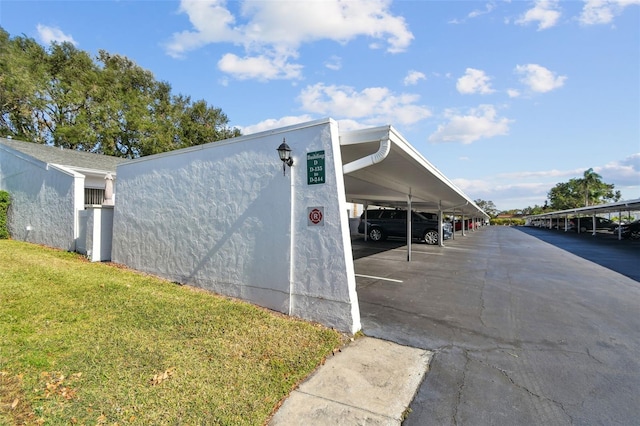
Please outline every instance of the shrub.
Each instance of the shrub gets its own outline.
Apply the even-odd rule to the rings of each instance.
[[[0,190],[0,239],[9,239],[9,234],[7,226],[7,216],[8,210],[10,203],[10,195],[8,192]]]
[[[525,224],[525,219],[521,218],[493,218],[489,221],[491,225],[506,226],[521,226]]]

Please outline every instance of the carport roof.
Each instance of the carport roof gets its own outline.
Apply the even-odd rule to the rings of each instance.
[[[407,205],[408,195],[411,195],[412,209],[417,210],[436,211],[440,208],[444,211],[479,218],[490,217],[413,147],[391,126],[374,128],[340,133],[340,140],[346,197],[349,202],[386,206],[403,207]]]
[[[530,216],[527,218],[543,218],[562,217],[570,215],[580,215],[604,213],[626,211],[640,211],[640,199],[635,199],[631,200],[604,204],[556,211],[543,213],[541,214]]]

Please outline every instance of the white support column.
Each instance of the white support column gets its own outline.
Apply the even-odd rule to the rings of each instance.
[[[466,236],[465,230],[466,226],[466,222],[464,212],[461,216],[461,224],[462,236]]]
[[[455,239],[455,208],[453,209],[452,218],[452,239]]]
[[[443,219],[442,204],[441,200],[439,200],[438,209],[438,217],[437,215],[438,221],[438,242],[440,247],[444,247],[443,228]]]
[[[618,230],[618,240],[621,240],[622,238],[622,233],[621,235],[622,227],[622,219],[623,221],[622,215],[622,211],[619,211],[618,217],[619,217],[618,223],[619,221]]]
[[[596,236],[596,215],[594,214],[592,218],[592,236]]]
[[[368,202],[365,202],[364,205],[364,240],[365,242],[368,241]]]

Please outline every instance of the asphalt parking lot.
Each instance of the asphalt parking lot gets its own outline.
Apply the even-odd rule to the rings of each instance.
[[[406,246],[399,240],[375,244],[356,237],[353,242],[357,288],[364,334],[434,352],[430,368],[411,405],[405,425],[636,424],[640,415],[640,359],[640,318],[638,311],[640,304],[640,243],[599,236],[534,228],[486,227],[445,242],[445,247],[413,244],[412,262],[406,262]]]

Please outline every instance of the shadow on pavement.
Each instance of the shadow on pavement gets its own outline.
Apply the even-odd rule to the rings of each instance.
[[[372,242],[374,241],[364,241],[364,237],[360,235],[361,236],[351,236],[352,243],[353,259],[356,260],[365,257],[391,250],[407,245],[403,239],[395,239],[391,238],[384,241]]]
[[[624,240],[618,240],[616,235],[609,232],[597,233],[595,236],[588,232],[579,234],[571,231],[567,232],[559,230],[531,227],[514,227],[518,230],[571,253],[619,273],[640,282],[640,241]]]

